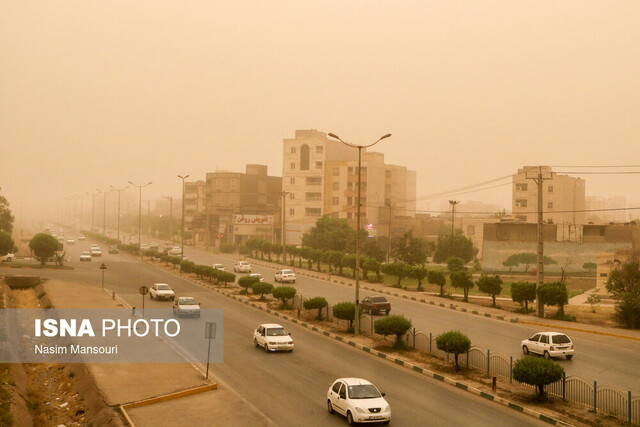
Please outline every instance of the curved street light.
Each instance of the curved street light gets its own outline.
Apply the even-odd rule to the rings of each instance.
[[[356,255],[355,276],[356,280],[355,293],[355,317],[354,334],[359,334],[360,325],[359,304],[359,293],[360,247],[361,210],[361,153],[363,148],[368,148],[374,146],[382,140],[392,136],[390,133],[383,136],[371,144],[365,145],[357,145],[346,142],[336,135],[332,133],[328,133],[328,136],[333,138],[341,142],[346,146],[358,149],[358,180],[357,203],[357,215],[356,238]]]
[[[139,211],[138,232],[138,245],[141,245],[141,189],[153,183],[151,181],[147,183],[142,185],[138,185],[132,182],[133,181],[128,181],[129,184],[138,188],[139,190]]]
[[[181,221],[182,219],[181,226],[181,258],[184,259],[184,234],[185,212],[185,201],[184,197],[185,189],[185,179],[189,177],[190,175],[189,176],[188,174],[184,176],[178,175],[176,176],[182,180],[182,216]]]
[[[120,245],[120,205],[121,207],[120,200],[121,200],[120,193],[130,187],[126,186],[122,188],[116,188],[112,185],[110,185],[112,191],[117,191],[118,193],[118,208],[117,217],[118,215],[117,224],[117,239]]]

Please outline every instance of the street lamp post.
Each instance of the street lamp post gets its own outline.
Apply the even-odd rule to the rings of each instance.
[[[80,195],[80,223],[79,232],[82,233],[82,229],[83,213],[83,201],[84,197],[88,195],[90,193],[86,192],[85,193]]]
[[[142,185],[138,185],[130,181],[128,181],[128,183],[138,188],[139,190],[139,211],[138,232],[138,245],[141,245],[141,202],[142,200],[141,195],[141,189],[153,183],[151,181],[147,183]]]
[[[117,191],[118,193],[118,199],[117,218],[118,216],[117,225],[117,239],[119,244],[121,243],[120,240],[120,201],[121,197],[120,196],[121,191],[125,190],[129,187],[128,186],[118,189],[111,185],[112,191]]]
[[[455,208],[459,201],[451,200],[449,200],[450,205],[451,203],[452,209],[452,215],[451,236],[451,244],[450,249],[451,251],[450,256],[454,256],[453,252],[454,250],[454,228],[455,212]]]
[[[185,201],[184,197],[185,189],[185,179],[189,177],[191,175],[180,176],[182,175],[177,175],[182,181],[182,207],[181,230],[181,258],[184,259],[184,234],[185,212]]]
[[[346,142],[332,132],[327,135],[338,140],[347,146],[358,149],[358,180],[357,203],[357,215],[356,238],[356,255],[355,276],[356,280],[355,293],[355,328],[354,333],[359,335],[360,323],[359,300],[359,280],[360,258],[360,238],[361,216],[361,153],[363,148],[368,148],[376,144],[382,140],[391,136],[391,134],[384,135],[374,142],[368,145],[357,145]]]
[[[104,191],[97,189],[98,192],[103,194],[103,235],[106,235],[106,197],[107,193],[111,192],[113,190]]]

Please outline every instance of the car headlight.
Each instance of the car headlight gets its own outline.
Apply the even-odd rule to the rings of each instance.
[[[386,412],[390,411],[390,407],[391,406],[387,405],[384,410],[384,412]]]
[[[358,413],[360,413],[364,414],[365,412],[362,408],[358,407],[355,408]]]

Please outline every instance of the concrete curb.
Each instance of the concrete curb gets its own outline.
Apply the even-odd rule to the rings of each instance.
[[[126,410],[142,406],[159,403],[200,393],[211,390],[217,389],[217,383],[207,385],[200,386],[189,389],[176,392],[151,398],[145,399],[139,401],[127,403],[119,406],[119,408],[128,423],[132,427],[136,427]]]

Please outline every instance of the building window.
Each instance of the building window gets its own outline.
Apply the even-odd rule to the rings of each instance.
[[[516,219],[520,221],[525,222],[527,221],[527,217],[526,216],[518,215],[517,214]]]
[[[351,181],[347,182],[347,190],[352,190],[353,188],[353,182],[349,182]]]
[[[468,225],[467,228],[467,235],[474,235],[475,230],[474,225]]]
[[[305,195],[305,200],[308,201],[320,201],[321,199],[321,193],[319,192],[307,192]]]
[[[291,162],[290,164],[290,168],[291,170],[295,170],[295,162]]]
[[[305,216],[315,217],[316,216],[321,216],[321,208],[306,208],[305,211]]]
[[[547,204],[547,208],[549,209],[553,209],[553,202],[548,202]]]
[[[390,170],[386,170],[385,173],[385,178],[390,179],[391,177],[391,172]]]
[[[295,154],[296,152],[296,147],[291,147],[291,154]]]
[[[332,189],[335,191],[339,191],[340,183],[338,182],[333,182],[332,185]]]
[[[527,207],[527,199],[516,199],[516,207],[520,207],[524,208]]]
[[[323,146],[320,145],[315,147],[316,149],[316,154],[322,154],[323,152]]]
[[[290,184],[293,185],[295,184],[295,177],[290,177]]]
[[[527,191],[528,187],[528,184],[526,183],[517,183],[516,186],[516,191]]]
[[[316,161],[315,164],[315,168],[318,169],[322,169],[323,165],[323,162],[321,161]]]
[[[333,170],[333,176],[339,176],[340,174],[340,168],[338,167],[334,167]]]
[[[289,193],[289,196],[290,200],[295,200],[295,193]]]
[[[333,196],[332,201],[333,206],[338,206],[339,204],[339,197],[334,197]]]
[[[551,185],[549,186],[548,187],[548,192],[551,193],[554,191],[553,188],[553,186]]]
[[[353,216],[351,212],[348,212],[347,215],[347,219],[352,219]]]
[[[351,206],[352,204],[353,206],[353,199],[352,197],[348,197],[347,200],[347,205]]]
[[[295,214],[295,209],[291,208],[289,211],[289,215],[292,216],[296,215]]]
[[[348,175],[353,175],[353,170],[354,168],[350,166],[348,168]]]
[[[366,176],[367,172],[367,167],[362,167],[361,170],[361,174],[362,176]]]
[[[300,155],[300,170],[309,170],[310,156],[310,150],[308,145],[307,144],[303,144],[300,148],[301,148]]]
[[[306,182],[306,185],[313,186],[317,186],[322,184],[322,177],[318,176],[313,176],[315,177],[307,177],[305,178]]]

